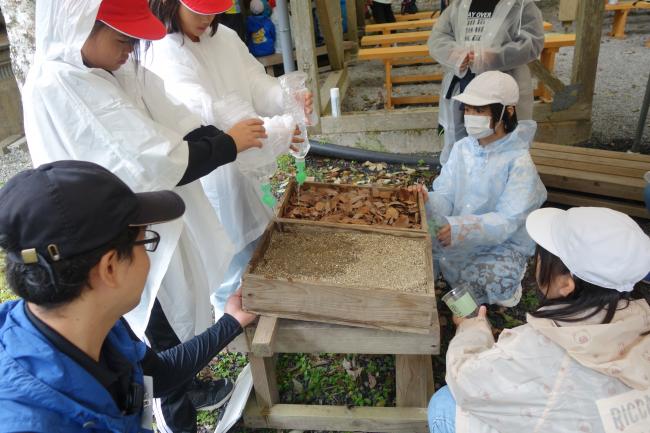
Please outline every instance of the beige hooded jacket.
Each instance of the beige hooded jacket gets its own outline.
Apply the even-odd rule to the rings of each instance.
[[[578,323],[561,323],[529,316],[527,325],[503,331],[496,344],[487,321],[478,318],[468,319],[460,325],[447,351],[447,383],[456,400],[456,433],[577,433],[599,433],[604,431],[596,404],[597,400],[612,397],[634,389],[648,389],[650,385],[650,335],[641,336],[650,330],[650,307],[645,300],[638,300],[619,310],[610,324],[599,324],[604,314]]]

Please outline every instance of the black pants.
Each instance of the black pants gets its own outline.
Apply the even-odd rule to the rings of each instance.
[[[171,394],[161,399],[161,407],[165,422],[169,428],[175,433],[197,433],[196,410],[187,395],[187,391],[192,387],[193,379],[188,381]],[[145,333],[153,350],[159,352],[175,346],[181,343],[173,330],[166,317],[158,300],[156,298]]]
[[[219,23],[224,25],[237,32],[241,40],[246,44],[246,29],[245,24],[244,17],[242,13],[229,14],[224,13],[219,15]]]
[[[397,22],[393,13],[391,4],[386,4],[373,1],[371,7],[374,22],[378,24],[382,23]]]

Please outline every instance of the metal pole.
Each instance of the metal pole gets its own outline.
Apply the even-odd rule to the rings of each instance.
[[[643,134],[647,120],[650,103],[650,75],[649,73],[644,99],[641,107],[641,111],[639,121],[636,132],[636,134],[632,148],[633,153],[639,151]]]
[[[293,51],[289,21],[289,16],[287,0],[277,0],[275,11],[278,15],[278,26],[277,33],[280,41],[282,52],[283,63],[285,74],[296,70],[293,57]]]

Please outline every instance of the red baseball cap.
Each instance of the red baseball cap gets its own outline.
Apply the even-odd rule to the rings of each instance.
[[[163,38],[166,34],[166,29],[164,25],[152,12],[149,7],[147,0],[103,0],[98,11],[97,19],[115,30],[130,37],[147,40],[158,40]]]
[[[180,0],[181,3],[190,10],[195,13],[203,15],[209,15],[220,14],[226,11],[231,8],[234,4],[233,0]]]

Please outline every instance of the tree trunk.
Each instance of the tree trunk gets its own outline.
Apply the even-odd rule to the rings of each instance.
[[[35,0],[0,0],[0,6],[6,25],[8,38],[10,45],[10,55],[12,63],[12,68],[19,87],[21,89],[24,82],[32,62],[35,49]]]

